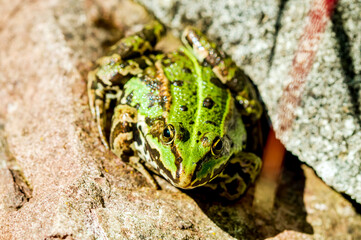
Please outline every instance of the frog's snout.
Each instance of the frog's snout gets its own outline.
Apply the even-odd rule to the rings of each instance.
[[[184,181],[183,179],[180,179],[180,181],[174,184],[176,187],[184,189],[189,189],[194,188],[191,184],[191,183],[190,179],[188,182],[188,180]]]
[[[184,164],[180,164],[178,171],[176,175],[176,180],[174,184],[176,187],[184,189],[189,189],[194,188],[193,184],[192,183],[193,175],[195,174],[194,171],[190,171],[190,169],[187,171],[183,165]]]

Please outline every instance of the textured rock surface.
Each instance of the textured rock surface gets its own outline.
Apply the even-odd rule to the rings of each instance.
[[[335,1],[300,1],[296,0],[264,1],[243,0],[239,1],[228,0],[202,1],[185,0],[185,1],[138,0],[154,13],[162,21],[177,32],[188,24],[195,25],[201,28],[210,36],[221,44],[226,52],[241,66],[257,85],[278,135],[289,151],[314,168],[318,175],[329,185],[341,192],[348,194],[361,204],[361,139],[360,122],[361,50],[361,3],[356,0],[343,0],[339,1],[330,19],[326,19],[324,29],[317,29],[314,23],[322,25],[322,13],[325,7],[322,2],[330,4]],[[295,72],[299,74],[295,78],[302,78],[307,83],[291,87],[296,91],[300,89],[301,100],[284,113],[280,113],[282,98],[287,95],[286,86],[291,82]],[[294,121],[283,131],[280,125],[287,115],[292,115]],[[312,63],[300,74],[297,68],[307,64],[307,60]],[[313,41],[303,41],[307,37]],[[304,56],[309,59],[298,60]]]
[[[86,75],[95,59],[102,55],[106,47],[124,34],[135,30],[150,19],[143,10],[127,1],[52,1],[2,1],[0,11],[0,222],[0,239],[203,239],[255,239],[273,238],[326,239],[331,237],[360,238],[361,218],[349,202],[321,182],[308,167],[300,166],[295,158],[288,156],[277,193],[274,210],[268,217],[252,207],[253,189],[239,202],[231,204],[212,201],[209,197],[193,193],[188,195],[171,186],[162,179],[158,178],[163,190],[157,191],[151,190],[143,177],[104,149],[101,145],[87,105],[86,88]]]

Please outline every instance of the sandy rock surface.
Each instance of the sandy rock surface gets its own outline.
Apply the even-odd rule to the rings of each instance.
[[[267,239],[323,239],[336,238],[343,239],[360,238],[361,217],[350,203],[318,179],[310,168],[300,164],[294,156],[287,155],[283,172],[278,188],[273,211],[269,214],[264,214],[253,207],[253,187],[238,203],[228,204],[212,200],[208,197],[193,193],[185,193],[173,187],[161,178],[157,178],[163,190],[153,191],[142,176],[106,150],[101,144],[88,108],[86,92],[86,74],[92,68],[94,60],[103,55],[109,45],[124,35],[136,31],[151,18],[142,8],[126,0],[89,1],[4,1],[0,2],[0,215],[0,239]]]

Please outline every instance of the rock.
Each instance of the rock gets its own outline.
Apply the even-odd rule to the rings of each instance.
[[[238,202],[230,204],[213,200],[208,196],[197,193],[183,192],[173,187],[163,179],[157,178],[163,190],[152,190],[142,175],[105,150],[101,144],[87,105],[86,86],[86,75],[95,60],[104,53],[107,46],[122,36],[138,29],[151,18],[142,8],[128,1],[89,1],[54,0],[50,1],[4,1],[0,10],[0,97],[2,103],[0,107],[0,239],[198,239],[255,239],[273,237],[281,239],[283,235],[310,238],[312,233],[321,237],[334,233],[356,238],[361,236],[359,227],[361,220],[350,203],[319,181],[309,168],[302,166],[292,157],[288,156],[276,199],[274,211],[268,216],[263,216],[253,209],[253,188]],[[336,209],[336,215],[329,215],[325,209]],[[330,223],[323,227],[323,221]],[[305,216],[311,216],[312,222]]]
[[[335,1],[257,1],[249,0],[235,1],[231,0],[199,1],[186,0],[182,1],[138,0],[177,34],[186,25],[196,25],[222,46],[245,71],[257,85],[277,134],[288,150],[298,156],[300,160],[310,165],[325,182],[340,192],[346,193],[361,204],[361,109],[360,105],[361,55],[361,16],[360,18],[361,6],[357,0],[339,1],[332,12]]]

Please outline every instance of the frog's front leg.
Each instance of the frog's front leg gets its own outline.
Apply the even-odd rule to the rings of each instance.
[[[241,195],[245,193],[249,185],[253,183],[258,175],[261,169],[262,163],[261,159],[256,155],[252,153],[242,152],[234,156],[229,160],[228,164],[222,173],[216,178],[209,183],[204,186],[208,187],[216,191],[220,196],[225,198],[229,200],[234,200],[238,199]]]
[[[96,121],[99,134],[102,142],[105,147],[109,149],[107,138],[105,131],[105,127],[107,120],[107,111],[110,106],[110,102],[113,100],[118,100],[122,92],[120,88],[121,87],[118,82],[119,79],[127,77],[128,73],[124,72],[127,71],[123,68],[116,69],[118,66],[112,66],[106,65],[97,68],[93,71],[89,72],[88,77],[88,95],[89,103],[91,111],[93,117]],[[115,70],[116,70],[118,76],[117,82],[109,76],[115,75]],[[105,72],[103,68],[107,68]]]
[[[208,40],[206,36],[196,29],[189,26],[183,33],[182,40],[184,44],[189,46],[199,62],[207,64],[211,66],[213,71],[223,84],[227,85],[235,95],[235,98],[242,108],[241,111],[242,115],[249,119],[253,123],[258,121],[262,114],[262,106],[258,99],[257,94],[250,80],[244,72],[235,64],[233,60],[217,48],[216,44]]]
[[[114,113],[112,119],[112,123],[110,137],[110,148],[112,152],[124,161],[141,173],[147,180],[154,189],[159,189],[159,186],[154,178],[144,166],[141,162],[139,156],[132,156],[137,154],[134,145],[134,133],[138,131],[137,126],[138,119],[137,118],[137,111],[135,108],[122,104],[118,104],[114,110]]]

